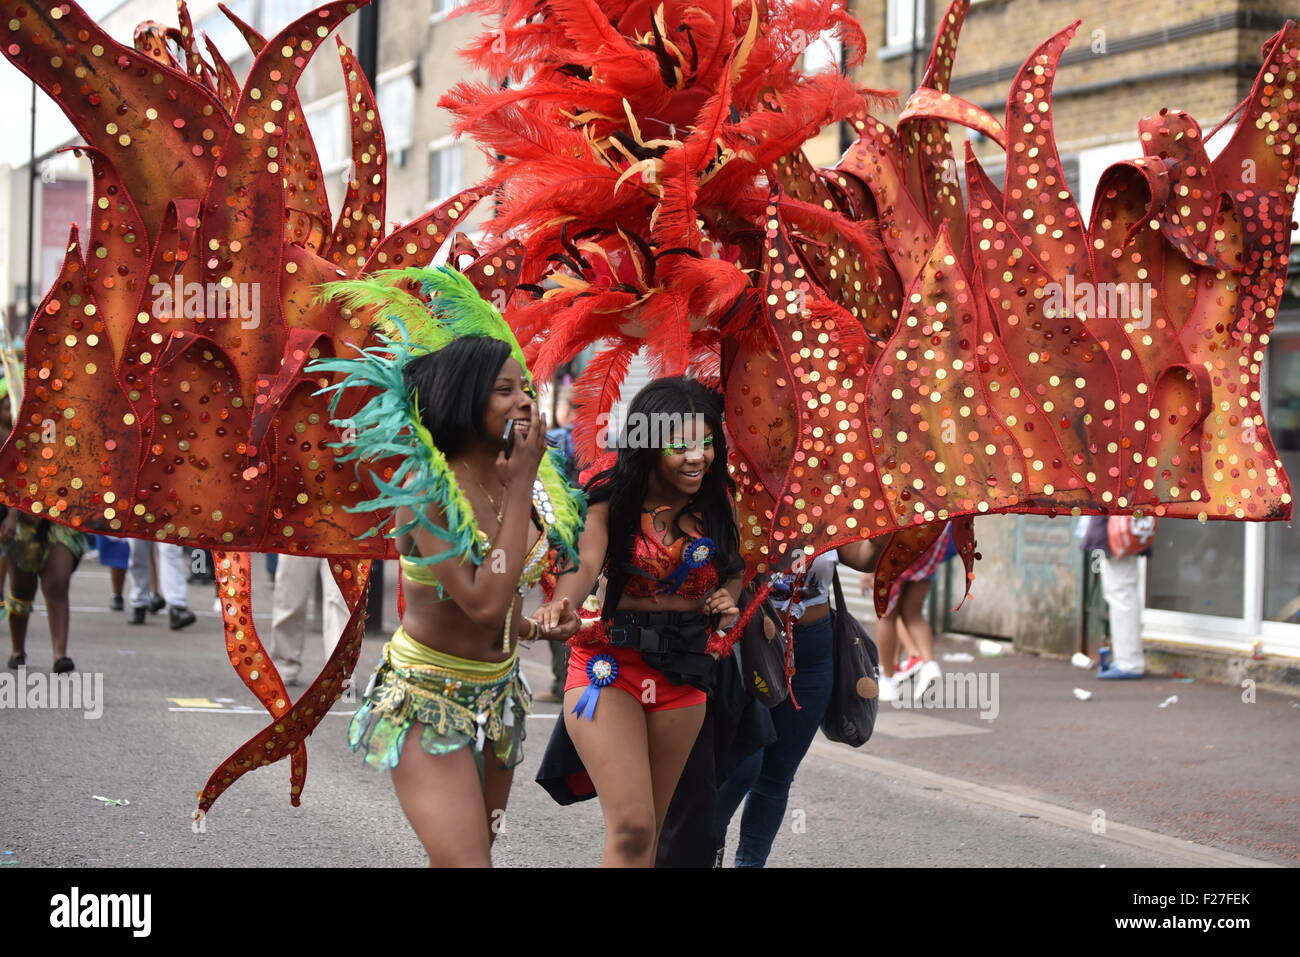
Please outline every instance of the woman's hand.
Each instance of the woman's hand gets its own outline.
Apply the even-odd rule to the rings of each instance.
[[[582,621],[566,597],[558,602],[550,602],[540,607],[534,616],[539,626],[539,637],[548,640],[565,640],[578,632]]]
[[[15,537],[17,530],[19,511],[12,508],[8,510],[4,520],[0,524],[0,543],[6,543],[10,541]]]
[[[546,447],[546,421],[544,416],[540,416],[535,403],[531,410],[526,437],[522,437],[518,424],[519,420],[511,420],[515,427],[515,439],[511,455],[508,459],[502,450],[498,455],[496,464],[502,483],[508,487],[523,485],[531,489]]]
[[[701,609],[704,614],[718,614],[726,618],[740,615],[739,609],[736,605],[735,600],[726,588],[719,588],[707,598]]]

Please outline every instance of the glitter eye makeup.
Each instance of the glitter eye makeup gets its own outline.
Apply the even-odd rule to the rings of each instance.
[[[663,456],[668,457],[675,455],[683,455],[690,449],[695,446],[692,444],[679,442],[666,445],[662,448],[661,452]],[[708,435],[699,443],[699,447],[703,449],[709,449],[714,447],[714,439],[713,435]]]

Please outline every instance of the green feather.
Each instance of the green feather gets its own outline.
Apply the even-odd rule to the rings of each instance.
[[[376,310],[375,321],[383,332],[389,336],[400,335],[415,345],[423,346],[429,351],[436,351],[449,343],[454,337],[453,333],[431,317],[428,304],[415,295],[400,287],[391,279],[394,269],[362,279],[335,282],[322,285],[322,302],[338,302],[355,311]],[[398,333],[397,323],[406,327],[405,333]]]
[[[558,453],[548,450],[539,466],[538,475],[554,510],[554,521],[550,531],[550,541],[560,557],[559,566],[562,570],[577,568],[579,561],[577,547],[578,539],[585,524],[586,500],[584,493],[570,485],[558,461]]]

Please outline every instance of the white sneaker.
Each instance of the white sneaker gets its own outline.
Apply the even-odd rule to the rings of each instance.
[[[942,676],[942,672],[937,662],[931,660],[924,663],[921,667],[914,681],[914,690],[913,699],[915,703],[920,703],[925,692],[932,686],[938,683]]]
[[[897,682],[894,677],[881,674],[877,680],[878,686],[878,700],[885,702],[893,702],[899,700],[899,694]]]
[[[894,676],[896,680],[900,682],[911,677],[919,671],[925,662],[919,657],[911,657],[897,668]]]

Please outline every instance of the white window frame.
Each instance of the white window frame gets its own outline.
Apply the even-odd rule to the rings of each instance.
[[[459,8],[465,5],[468,0],[434,0],[435,9],[428,21],[430,25],[435,25],[443,22],[450,18],[453,13]]]
[[[412,60],[397,67],[391,68],[379,74],[374,87],[376,104],[385,132],[386,149],[390,156],[396,152],[399,164],[405,163],[405,153],[414,146],[414,123],[416,90],[414,79],[416,61]],[[399,120],[396,116],[390,116],[392,109],[385,111],[382,100],[382,90],[386,85],[402,80],[409,80],[411,84],[409,115]],[[395,139],[390,132],[399,129],[404,132],[404,136]]]
[[[429,142],[427,150],[432,163],[432,154],[454,148],[461,149],[460,178],[461,182],[454,186],[450,192],[440,196],[429,196],[428,202],[431,208],[445,201],[464,188],[465,172],[465,144],[449,134],[435,139]],[[428,190],[432,192],[431,183]]]
[[[291,18],[282,22],[268,22],[267,15],[272,4],[266,0],[260,0],[257,8],[256,21],[260,32],[269,39],[274,36],[300,18],[313,10],[318,4],[309,0],[298,0],[296,6],[300,7]],[[248,22],[253,22],[251,18],[244,18]]]
[[[919,47],[924,38],[926,18],[926,0],[886,0],[884,42],[876,57],[883,60],[892,59],[909,54]]]
[[[348,111],[348,105],[343,91],[337,91],[303,106],[303,120],[307,123],[319,150],[321,139],[317,134],[321,126],[313,126],[311,119],[327,110],[339,109],[342,121],[342,158],[328,161],[322,158],[322,177],[329,177],[348,169],[352,161],[351,138],[351,128]]]

